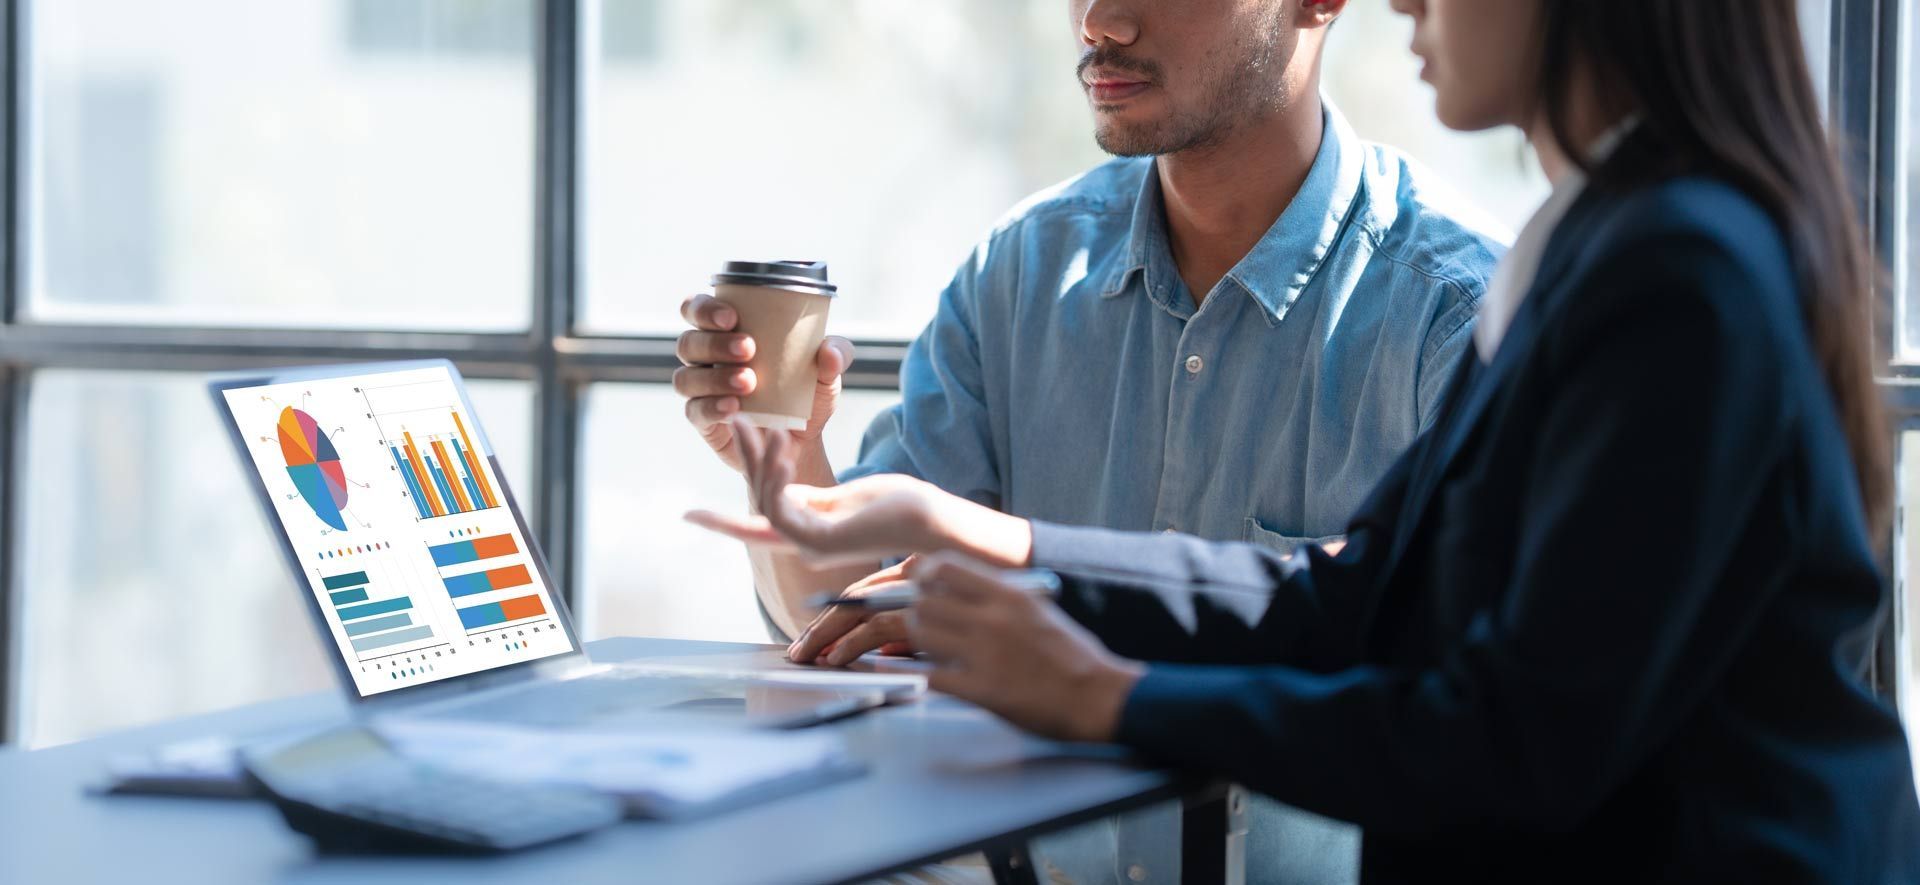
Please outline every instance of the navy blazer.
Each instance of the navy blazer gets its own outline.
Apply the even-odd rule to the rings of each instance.
[[[1128,698],[1117,739],[1165,762],[1227,777],[1301,807],[1363,825],[1363,881],[1838,882],[1914,881],[1920,874],[1920,819],[1908,749],[1897,715],[1864,684],[1863,669],[1888,600],[1866,529],[1848,447],[1809,343],[1786,245],[1776,224],[1750,199],[1714,179],[1680,177],[1607,188],[1601,174],[1552,236],[1537,279],[1491,366],[1470,359],[1447,410],[1392,470],[1350,523],[1348,546],[1334,558],[1315,548],[1287,560],[1258,547],[1035,524],[1035,561],[1068,577],[1061,605],[1118,653],[1154,662]]]

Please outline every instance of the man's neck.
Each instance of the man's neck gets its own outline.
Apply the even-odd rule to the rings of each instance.
[[[1173,259],[1197,307],[1218,282],[1245,256],[1273,225],[1299,191],[1318,153],[1323,131],[1322,106],[1317,89],[1307,89],[1300,99],[1258,123],[1238,129],[1219,145],[1159,157],[1157,163]]]

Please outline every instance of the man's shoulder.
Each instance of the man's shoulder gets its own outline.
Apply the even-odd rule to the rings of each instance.
[[[1431,279],[1454,297],[1477,303],[1513,237],[1510,231],[1431,170],[1393,147],[1368,143],[1362,186],[1367,202],[1358,219],[1380,254],[1411,272]]]
[[[1070,178],[1028,196],[1006,212],[994,226],[990,238],[994,239],[1038,225],[1077,219],[1097,218],[1118,219],[1122,224],[1130,220],[1146,176],[1152,168],[1151,158],[1120,157],[1112,159]]]

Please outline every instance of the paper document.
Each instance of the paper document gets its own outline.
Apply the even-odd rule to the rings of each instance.
[[[723,729],[679,729],[604,731],[563,730],[429,719],[383,721],[373,727],[398,753],[423,764],[491,780],[581,786],[623,798],[634,816],[684,817],[762,800],[859,774],[863,767],[849,757],[839,736],[826,732],[763,732]]]

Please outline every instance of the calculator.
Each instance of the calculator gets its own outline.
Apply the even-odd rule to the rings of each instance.
[[[624,805],[616,798],[577,788],[499,782],[440,770],[397,754],[371,730],[350,726],[272,748],[242,753],[248,775],[281,812],[291,828],[314,839],[319,848],[335,851],[506,852],[581,835],[615,824],[623,817]]]

